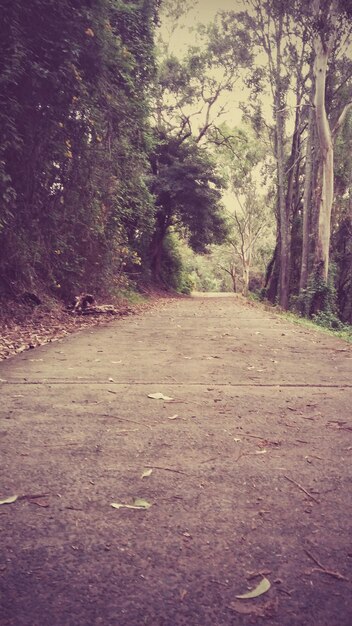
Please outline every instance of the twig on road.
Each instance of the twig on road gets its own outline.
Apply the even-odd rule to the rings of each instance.
[[[104,414],[100,416],[103,417],[105,417],[122,421],[133,423],[138,425],[139,426],[143,426],[146,428],[151,429],[153,428],[149,425],[141,423],[143,422],[138,422],[138,421],[125,418],[123,418],[107,414]]]
[[[260,576],[262,577],[271,575],[272,571],[267,569],[262,570],[257,572],[250,572],[246,578],[247,580],[251,580]]]
[[[318,572],[325,573],[339,580],[349,581],[347,580],[350,580],[338,572],[328,569],[321,563],[319,561],[315,556],[306,549],[304,550],[307,555],[318,567],[319,568],[314,568],[311,570],[312,572],[316,571]]]
[[[295,485],[302,491],[310,498],[318,504],[320,504],[319,500],[314,496],[308,492],[305,488],[293,479],[285,475],[284,476],[287,480]]]
[[[27,499],[29,500],[42,498],[50,496],[50,493],[44,493],[40,494],[24,494],[19,496],[18,499],[18,500]]]
[[[144,464],[146,465],[143,465],[147,468],[153,469],[157,469],[161,470],[168,471],[185,475],[187,475],[186,472],[184,472],[180,470],[175,469],[166,467],[151,465]]]
[[[282,442],[268,439],[266,436],[261,436],[245,433],[241,435],[244,437],[248,437],[258,439],[262,441],[267,442],[268,445],[275,445],[278,446]]]

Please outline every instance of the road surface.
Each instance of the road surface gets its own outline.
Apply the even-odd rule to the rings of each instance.
[[[0,363],[1,423],[1,499],[18,494],[16,502],[0,505],[1,545],[1,626],[221,626],[268,623],[277,626],[348,626],[352,623],[351,466],[352,444],[352,348],[342,341],[288,322],[258,305],[252,306],[235,297],[198,297],[173,300],[143,314],[79,333]],[[258,598],[248,600],[235,598],[260,584],[265,576],[271,588]],[[151,508],[112,508],[112,503],[133,505],[138,498]],[[168,400],[149,398],[149,394],[163,394]]]

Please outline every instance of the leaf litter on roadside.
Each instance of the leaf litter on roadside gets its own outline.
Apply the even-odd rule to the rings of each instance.
[[[149,509],[152,505],[152,504],[145,500],[140,498],[136,498],[133,503],[133,504],[120,503],[116,503],[116,502],[111,503],[111,507],[118,509],[124,508],[138,510],[145,510]]]
[[[150,476],[152,474],[153,470],[154,469],[150,468],[148,469],[144,469],[142,473],[141,478],[145,478]]]
[[[157,392],[155,393],[148,394],[148,398],[160,400],[170,401],[174,399],[170,397],[163,394],[164,393]]]
[[[255,588],[248,592],[244,594],[234,596],[238,599],[250,599],[258,597],[262,595],[268,591],[271,587],[271,584],[269,580],[265,577],[263,577],[261,581]]]
[[[17,498],[18,500],[18,495],[12,495],[14,496],[10,496],[1,500],[0,501],[0,505],[9,504],[16,502]]]

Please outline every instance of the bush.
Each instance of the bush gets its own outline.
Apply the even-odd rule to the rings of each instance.
[[[344,325],[335,314],[322,311],[312,315],[312,320],[320,326],[334,330],[342,330],[344,327]]]
[[[332,316],[337,319],[336,314],[337,310],[336,301],[336,290],[334,284],[336,269],[335,264],[331,264],[329,274],[328,281],[323,280],[318,272],[310,277],[307,288],[301,291],[299,295],[291,297],[291,309],[303,316],[314,318],[321,315]]]
[[[193,287],[193,282],[189,274],[185,271],[179,241],[176,233],[170,232],[165,238],[163,244],[163,254],[161,268],[161,279],[164,284],[172,289],[181,293],[190,294]]]

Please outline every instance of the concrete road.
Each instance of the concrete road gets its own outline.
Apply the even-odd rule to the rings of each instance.
[[[25,353],[0,364],[1,420],[1,498],[18,494],[16,502],[0,505],[1,543],[1,625],[28,626],[104,625],[129,626],[220,626],[263,622],[279,626],[349,626],[352,622],[351,570],[352,566],[351,526],[352,382],[352,348],[341,341],[288,322],[258,306],[250,306],[234,296],[210,298],[199,296],[170,302],[139,316],[126,318]],[[265,575],[271,588],[257,599],[243,600],[235,597],[257,586]],[[137,497],[152,505],[147,510],[110,507],[112,502],[132,505]],[[170,400],[148,398],[157,392]]]

